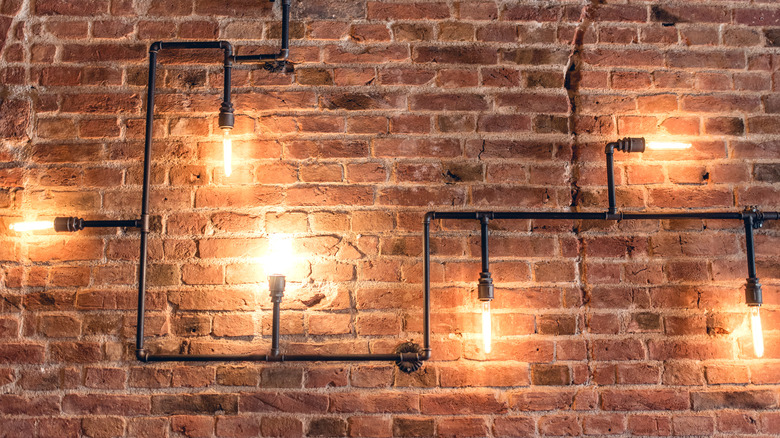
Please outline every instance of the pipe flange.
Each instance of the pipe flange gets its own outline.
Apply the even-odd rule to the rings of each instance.
[[[420,369],[423,363],[422,360],[417,359],[413,360],[403,360],[399,358],[395,361],[400,370],[408,374],[410,374]],[[412,342],[407,342],[400,345],[396,348],[396,353],[399,354],[413,353],[419,356],[422,351],[421,347],[417,344]]]

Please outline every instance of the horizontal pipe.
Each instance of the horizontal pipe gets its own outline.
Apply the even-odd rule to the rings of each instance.
[[[276,54],[268,54],[246,55],[238,55],[233,58],[235,62],[239,63],[243,62],[264,61],[280,60],[285,60],[287,57],[284,52],[280,52]]]
[[[538,219],[561,220],[643,220],[654,219],[658,220],[671,219],[700,219],[743,220],[747,217],[758,218],[764,220],[780,220],[780,212],[753,212],[749,211],[739,212],[700,212],[658,213],[623,213],[619,212],[614,214],[604,212],[598,213],[574,212],[495,212],[476,211],[472,212],[427,212],[426,221],[435,219],[480,220],[484,215],[494,219]]]
[[[199,355],[177,354],[168,355],[164,354],[140,354],[139,359],[150,362],[179,361],[195,362],[218,361],[275,362],[325,361],[332,362],[348,362],[352,361],[356,362],[379,361],[408,361],[425,360],[429,358],[431,354],[402,353],[400,354],[353,354],[331,355],[307,355],[301,354],[283,355],[285,354],[275,356],[266,354],[228,355],[215,354],[211,355]]]
[[[159,41],[151,44],[150,50],[157,51],[164,49],[219,49],[228,50],[232,55],[232,47],[228,41],[200,41],[178,42],[163,42]]]
[[[90,228],[113,227],[121,227],[140,228],[141,222],[140,220],[83,220],[83,228]]]

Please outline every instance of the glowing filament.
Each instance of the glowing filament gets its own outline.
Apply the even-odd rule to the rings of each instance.
[[[18,232],[28,232],[32,231],[41,230],[53,229],[54,225],[53,221],[30,221],[24,222],[14,223],[9,225],[9,229]]]
[[[647,143],[647,148],[651,150],[682,150],[687,149],[692,147],[691,143],[673,142],[651,141]]]
[[[762,357],[764,353],[764,345],[762,327],[759,309],[759,306],[751,306],[749,311],[751,328],[753,340],[753,345],[756,358],[757,357]]]
[[[270,275],[288,275],[295,261],[292,245],[292,240],[280,235],[271,235],[269,238],[269,251],[266,257],[265,264],[266,272]]]
[[[492,342],[491,336],[492,334],[491,320],[490,301],[482,301],[482,325],[483,347],[485,353],[488,354],[491,352]]]
[[[232,172],[232,141],[230,137],[230,129],[223,129],[223,150],[224,158],[223,156],[224,166],[224,171],[226,176],[229,177]]]

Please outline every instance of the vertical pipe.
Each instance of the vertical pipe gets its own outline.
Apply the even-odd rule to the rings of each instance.
[[[231,92],[232,70],[232,50],[226,48],[225,52],[224,63],[224,72],[223,95],[223,104],[226,104],[227,106],[231,106]]]
[[[744,219],[746,248],[746,255],[748,266],[748,278],[757,278],[755,256],[753,226],[753,216],[747,215]]]
[[[272,334],[272,339],[271,356],[278,356],[280,353],[279,343],[280,333],[280,301],[274,301],[273,304]]]
[[[281,53],[283,59],[287,59],[289,52],[289,24],[290,4],[290,0],[284,0],[282,4],[282,20]]]
[[[482,272],[487,273],[489,272],[489,259],[488,236],[488,224],[489,220],[486,215],[482,215],[480,219],[481,225],[481,240]]]
[[[608,214],[615,214],[616,210],[614,172],[614,154],[612,149],[608,147],[606,151],[606,167],[608,187],[608,197],[609,207]]]
[[[423,346],[424,354],[429,355],[431,351],[430,336],[430,250],[430,224],[431,216],[430,214],[426,216],[424,223],[424,264],[423,268],[424,296],[423,337],[424,335]]]
[[[149,66],[149,75],[147,97],[146,130],[144,153],[144,162],[141,216],[140,240],[139,280],[138,289],[138,306],[136,340],[136,353],[139,358],[144,352],[144,325],[146,277],[148,258],[149,206],[152,144],[153,134],[154,104],[156,81],[156,62],[159,45],[153,44],[150,49]]]

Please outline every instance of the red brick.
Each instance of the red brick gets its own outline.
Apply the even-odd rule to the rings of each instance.
[[[422,413],[435,415],[472,414],[501,413],[506,412],[507,408],[505,403],[496,399],[495,394],[481,393],[471,393],[467,394],[424,394],[420,396],[420,408]]]
[[[260,418],[247,416],[237,416],[233,417],[227,416],[222,416],[217,418],[216,427],[216,435],[222,437],[241,437],[248,438],[260,435]]]
[[[348,426],[349,436],[354,437],[374,437],[379,438],[392,436],[392,424],[389,418],[381,418],[373,416],[353,416],[348,419]]]
[[[445,3],[426,3],[412,4],[376,2],[368,2],[366,6],[367,10],[367,18],[370,20],[412,20],[443,19],[449,17],[449,6]]]
[[[488,436],[488,426],[483,418],[443,418],[438,420],[437,432],[437,436],[446,437],[458,437],[481,436]]]
[[[108,0],[37,0],[35,3],[35,13],[43,15],[87,16],[92,16],[98,14],[104,14],[108,12]]]
[[[687,391],[667,390],[662,389],[652,390],[643,390],[609,390],[602,392],[602,408],[606,410],[615,411],[654,410],[685,410],[689,409],[689,395]]]
[[[172,428],[174,432],[176,432],[190,438],[203,438],[212,436],[214,429],[215,418],[208,416],[176,415],[171,417]]]

